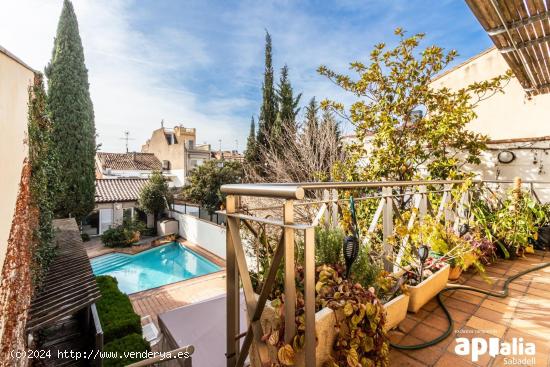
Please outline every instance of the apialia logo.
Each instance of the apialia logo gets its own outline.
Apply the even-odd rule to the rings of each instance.
[[[480,356],[488,353],[492,358],[498,355],[520,357],[534,356],[536,352],[536,348],[535,343],[529,342],[524,342],[523,338],[513,338],[511,342],[507,342],[501,341],[497,338],[490,338],[488,339],[476,337],[470,339],[461,337],[456,339],[455,353],[458,355],[465,356],[470,355],[472,362],[477,362]],[[535,364],[534,357],[521,360],[514,358],[505,359],[505,364],[519,364],[524,365]]]

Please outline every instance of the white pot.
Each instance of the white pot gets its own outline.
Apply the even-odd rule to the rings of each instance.
[[[383,306],[386,311],[386,323],[384,329],[386,332],[394,328],[401,322],[405,319],[407,315],[407,311],[409,303],[409,295],[403,294],[395,298],[383,305]]]
[[[316,334],[318,339],[318,343],[316,347],[316,367],[321,367],[330,357],[337,334],[335,327],[337,322],[335,312],[331,309],[327,307],[315,313],[315,322]],[[260,320],[264,334],[271,332],[271,326],[275,317],[275,311],[268,300],[265,307]],[[305,353],[303,350],[296,353],[294,366],[299,367],[305,366]],[[277,353],[278,349],[268,343],[268,350],[270,361],[278,361]],[[251,366],[258,367],[261,365],[253,352],[254,345],[252,343],[250,357]]]
[[[433,274],[416,286],[408,286],[409,294],[410,298],[408,306],[408,311],[412,312],[416,312],[420,309],[430,300],[446,287],[448,281],[450,266],[447,264],[440,270]]]

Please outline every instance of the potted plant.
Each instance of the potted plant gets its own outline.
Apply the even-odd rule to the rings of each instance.
[[[366,366],[370,364],[384,366],[388,365],[389,344],[385,336],[385,327],[386,313],[374,287],[363,286],[359,281],[379,275],[379,269],[372,266],[368,268],[355,262],[352,272],[359,269],[364,270],[363,275],[371,274],[364,278],[345,277],[345,269],[342,263],[342,243],[345,236],[341,229],[319,228],[316,232],[316,305],[315,326],[318,343],[316,349],[316,357],[317,365],[339,366],[349,359]],[[297,333],[293,338],[291,343],[285,343],[283,338],[284,324],[284,289],[282,283],[282,276],[277,278],[276,284],[270,296],[271,301],[267,303],[260,320],[264,334],[263,340],[267,343],[270,360],[277,365],[285,365],[304,366],[304,351],[303,353],[304,331],[303,269],[297,265],[296,270],[297,298],[296,324]],[[251,276],[256,289],[261,288],[263,270]],[[302,263],[303,258],[302,245],[298,243],[297,264]],[[251,364],[255,366],[259,365],[254,353],[251,353]],[[269,249],[256,249],[260,253],[271,253]],[[361,257],[366,260],[367,250]]]
[[[408,311],[414,313],[421,309],[423,306],[445,288],[449,277],[450,265],[446,263],[440,258],[429,257],[423,265],[419,264],[413,264],[404,267],[402,275],[405,279],[409,296]]]
[[[385,333],[385,323],[386,315],[380,301],[376,296],[373,288],[367,289],[356,283],[344,278],[344,267],[323,265],[316,269],[316,305],[315,326],[318,343],[316,350],[317,365],[339,366],[350,358],[363,365],[373,365],[388,366],[389,345]],[[303,345],[304,341],[303,292],[303,268],[297,267],[297,298],[296,324],[297,333],[293,338],[291,343],[285,343],[283,338],[284,326],[284,296],[280,291],[278,297],[267,304],[260,320],[264,334],[263,339],[267,343],[270,360],[277,365],[304,366],[304,358]],[[259,366],[254,353],[251,353],[251,366]]]
[[[387,331],[396,327],[406,318],[409,302],[409,292],[407,287],[405,284],[405,278],[401,277],[396,274],[382,271],[376,283],[379,287],[378,296],[386,312],[386,322],[384,328]]]

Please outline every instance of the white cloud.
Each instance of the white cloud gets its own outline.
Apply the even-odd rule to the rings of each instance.
[[[181,77],[193,72],[195,65],[207,66],[211,61],[200,39],[179,30],[160,27],[155,31],[155,37],[138,31],[132,27],[132,5],[138,6],[130,1],[89,1],[75,0],[73,4],[79,21],[80,33],[85,51],[86,62],[89,72],[90,89],[95,111],[96,128],[104,151],[124,151],[124,142],[120,140],[125,130],[129,130],[131,135],[130,149],[138,150],[154,129],[160,127],[160,120],[165,119],[166,125],[179,124],[197,128],[198,142],[207,141],[214,144],[222,137],[225,148],[233,148],[235,139],[243,142],[247,133],[236,128],[240,124],[244,127],[248,123],[231,116],[232,102],[241,105],[245,102],[235,98],[217,103],[203,104],[194,93],[179,86],[174,81],[175,76]],[[38,70],[42,70],[50,59],[58,18],[61,11],[62,1],[42,0],[23,0],[0,3],[0,44]]]
[[[349,105],[357,98],[334,85],[315,71],[320,64],[346,74],[349,61],[368,60],[367,53],[376,42],[389,40],[390,45],[394,43],[393,28],[403,26],[411,32],[428,31],[427,44],[442,43],[465,47],[471,55],[483,48],[464,33],[480,28],[464,5],[467,17],[459,17],[449,24],[445,15],[434,11],[419,15],[417,10],[426,4],[413,0],[402,1],[346,0],[324,4],[283,0],[265,1],[243,0],[231,4],[221,1],[189,2],[143,2],[131,0],[74,0],[84,47],[96,117],[96,126],[105,151],[123,151],[122,133],[129,129],[132,139],[130,148],[138,150],[163,118],[167,125],[178,124],[197,128],[199,142],[207,141],[217,148],[218,139],[222,138],[224,149],[233,149],[237,138],[242,150],[248,134],[250,115],[258,115],[260,103],[263,66],[264,29],[268,28],[273,37],[274,65],[277,75],[285,62],[290,67],[290,78],[297,93],[303,92],[302,106],[312,97],[333,99]],[[50,59],[56,27],[62,4],[61,0],[5,0],[0,3],[0,44],[41,71]],[[440,12],[449,11],[448,3],[438,3]],[[168,6],[170,14],[164,9],[154,8]],[[150,27],[142,31],[144,22]]]

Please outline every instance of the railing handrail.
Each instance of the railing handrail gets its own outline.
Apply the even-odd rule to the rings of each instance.
[[[463,183],[467,180],[418,180],[416,181],[369,181],[347,182],[313,182],[291,183],[260,183],[238,184],[227,184],[221,186],[221,192],[231,195],[238,195],[277,198],[302,200],[304,197],[304,193],[309,190],[330,189],[349,189],[372,188],[397,187],[419,186],[426,185],[434,185],[457,184]],[[495,183],[510,184],[514,182],[513,180],[473,180],[474,183]],[[550,184],[550,181],[526,180],[521,184]]]

